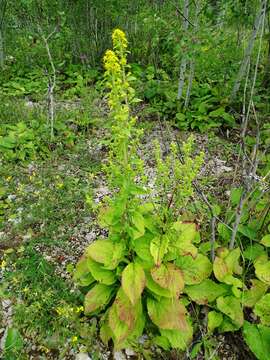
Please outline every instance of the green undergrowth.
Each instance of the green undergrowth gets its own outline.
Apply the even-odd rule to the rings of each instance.
[[[16,329],[18,336],[21,340],[21,344],[20,348],[16,348],[13,343],[10,349],[6,348],[6,359],[12,360],[19,359],[28,359],[31,354],[35,356],[38,354],[46,359],[62,358],[66,355],[69,355],[70,351],[77,352],[79,345],[94,353],[94,359],[98,358],[94,348],[95,342],[93,336],[96,330],[96,326],[95,322],[87,322],[82,315],[82,308],[80,305],[80,294],[76,291],[71,289],[71,284],[66,282],[58,275],[56,275],[54,266],[46,261],[41,254],[37,253],[31,244],[27,246],[18,248],[16,251],[6,253],[4,257],[5,264],[3,268],[4,272],[3,281],[1,285],[1,298],[11,300],[13,313],[12,322],[12,329]],[[80,342],[77,341],[80,336]]]

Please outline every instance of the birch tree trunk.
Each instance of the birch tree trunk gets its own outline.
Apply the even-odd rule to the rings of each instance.
[[[261,6],[259,12],[256,17],[253,30],[249,40],[248,45],[245,51],[243,59],[235,81],[231,95],[231,100],[232,102],[235,98],[239,90],[242,81],[245,76],[246,70],[248,66],[248,64],[251,58],[252,52],[258,32],[262,23],[262,18],[263,20],[264,16],[266,10],[267,0],[262,0],[261,2]]]
[[[180,67],[179,75],[178,90],[177,99],[180,100],[182,96],[185,79],[185,76],[187,64],[187,58],[186,54],[183,54]],[[183,29],[185,34],[186,34],[189,26],[189,20],[188,22],[189,14],[189,7],[190,3],[189,0],[184,0],[184,4],[183,13],[184,16],[183,21]]]

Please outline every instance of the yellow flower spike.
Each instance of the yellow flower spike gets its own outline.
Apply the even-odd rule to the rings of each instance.
[[[114,73],[119,73],[121,70],[120,63],[119,65],[119,60],[115,53],[111,50],[107,50],[105,54],[103,59],[104,63],[104,66],[107,71]]]
[[[116,29],[113,31],[112,38],[113,42],[113,46],[117,48],[117,47],[121,47],[125,49],[127,48],[128,42],[125,34],[122,30],[118,29]]]

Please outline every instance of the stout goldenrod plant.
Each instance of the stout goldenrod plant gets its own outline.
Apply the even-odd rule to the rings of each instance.
[[[123,32],[118,29],[112,33],[113,50],[108,50],[104,57],[106,85],[109,90],[108,101],[113,122],[109,158],[106,168],[108,179],[114,194],[100,211],[100,223],[109,230],[108,238],[97,240],[88,247],[76,268],[75,279],[80,286],[85,286],[88,290],[84,302],[84,310],[87,315],[98,315],[100,319],[100,336],[105,343],[112,339],[116,349],[132,346],[147,327],[155,330],[153,334],[154,341],[164,348],[174,347],[185,350],[192,338],[193,328],[185,306],[187,299],[182,295],[186,286],[200,283],[212,273],[212,266],[207,257],[199,253],[194,243],[200,240],[194,223],[181,221],[181,213],[185,208],[193,192],[192,183],[198,172],[202,162],[202,154],[192,158],[192,138],[183,147],[183,159],[179,160],[176,145],[172,144],[170,153],[165,159],[160,149],[156,144],[157,190],[153,195],[143,179],[144,164],[137,154],[137,146],[140,134],[135,126],[136,119],[132,116],[130,111],[132,103],[137,101],[134,91],[130,85],[132,79],[127,62],[127,40]],[[153,321],[150,326],[146,319]]]

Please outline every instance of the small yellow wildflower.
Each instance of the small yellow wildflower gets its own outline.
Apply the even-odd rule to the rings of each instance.
[[[4,259],[1,263],[0,267],[1,269],[5,269],[7,263]]]
[[[76,307],[76,313],[80,313],[84,311],[84,307],[82,306],[78,306],[80,307]]]
[[[73,336],[72,339],[72,343],[77,343],[78,341],[78,337],[77,336]]]

